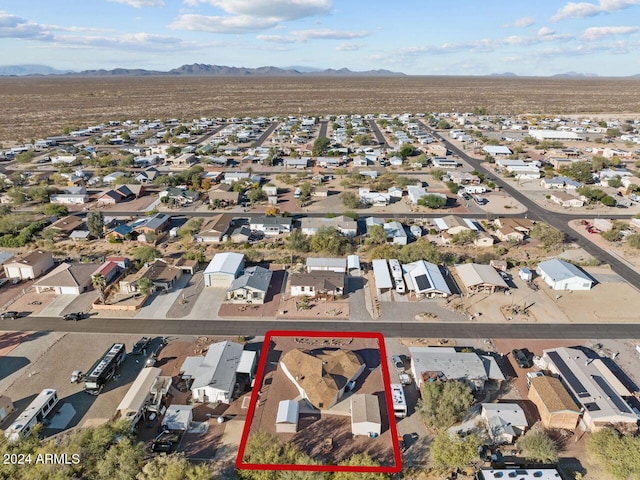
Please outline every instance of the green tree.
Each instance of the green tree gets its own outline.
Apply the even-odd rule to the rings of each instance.
[[[557,247],[563,244],[566,235],[561,231],[544,223],[537,223],[532,229],[530,233],[531,237],[540,240],[542,244],[545,248]]]
[[[168,148],[167,147],[166,153],[167,151],[167,155],[172,156],[176,156],[181,153],[182,149],[181,147],[176,146],[172,146]]]
[[[52,204],[48,203],[50,204],[45,204],[40,206],[37,210],[38,212],[48,216],[59,217],[63,217],[69,214],[68,209],[65,205],[56,204]]]
[[[437,382],[427,382],[423,384],[422,391],[422,397],[416,409],[427,426],[440,430],[444,430],[459,422],[468,411],[473,401],[473,397],[470,387],[463,382],[455,381]]]
[[[340,193],[340,199],[345,207],[351,209],[357,209],[360,205],[360,201],[358,197],[355,193],[351,192],[345,192]]]
[[[44,203],[49,201],[49,196],[51,192],[50,188],[46,186],[36,186],[28,189],[28,196],[35,202],[40,203]]]
[[[368,228],[367,232],[367,236],[366,243],[372,245],[381,245],[386,244],[387,240],[387,235],[384,229],[381,225],[373,225]]]
[[[611,428],[604,428],[596,432],[592,432],[587,440],[586,449],[589,455],[612,479],[619,480],[634,480],[640,478],[640,437],[631,435],[623,435]]]
[[[561,169],[561,173],[562,173],[571,178],[582,183],[593,183],[592,169],[592,165],[588,162],[582,161],[572,163],[571,166]]]
[[[451,243],[455,245],[466,245],[471,243],[475,240],[477,236],[477,232],[472,230],[464,230],[451,236]]]
[[[620,176],[616,175],[608,180],[608,183],[609,187],[618,188],[622,186],[622,182]]]
[[[460,188],[460,187],[457,183],[450,181],[446,183],[447,187],[452,194],[457,194]]]
[[[259,188],[251,188],[247,193],[247,197],[251,204],[252,205],[253,205],[257,202],[261,201],[264,197],[264,194],[261,188],[257,187]]]
[[[616,205],[616,203],[615,198],[609,195],[605,195],[601,200],[601,203],[606,206],[612,207]]]
[[[314,141],[312,154],[315,156],[320,156],[325,154],[330,144],[330,140],[326,137],[322,136],[324,137],[319,137]]]
[[[418,205],[427,207],[432,209],[436,209],[444,207],[447,203],[447,199],[442,197],[438,195],[431,194],[427,194],[422,196],[422,197],[418,199]]]
[[[30,161],[35,157],[35,153],[32,151],[27,151],[18,154],[15,156],[15,160],[19,163],[26,163]]]
[[[332,478],[334,480],[382,480],[387,479],[390,477],[385,474],[373,472],[335,472]],[[356,453],[347,459],[339,463],[340,466],[358,466],[376,467],[381,465],[376,462],[366,453]]]
[[[151,246],[138,246],[134,250],[133,258],[137,261],[142,264],[149,262],[151,262],[155,259],[160,257],[160,253],[155,247]]]
[[[287,240],[289,249],[295,252],[308,252],[310,247],[309,246],[309,241],[300,229],[295,229],[288,235]]]
[[[23,188],[18,187],[14,187],[10,188],[6,193],[7,197],[11,200],[14,205],[23,205],[26,201],[26,194]]]
[[[152,281],[147,277],[141,277],[137,282],[137,287],[139,292],[143,295],[147,295],[152,291],[154,286]]]
[[[448,432],[440,432],[434,439],[430,449],[430,459],[437,467],[449,471],[461,469],[470,466],[478,457],[478,448],[482,442],[474,435],[467,436],[463,439],[451,437]]]
[[[106,289],[107,285],[106,278],[101,274],[96,274],[92,276],[92,285],[99,295],[101,304],[104,304],[106,300]]]
[[[333,227],[321,227],[311,238],[309,242],[310,250],[316,252],[321,252],[336,256],[344,255],[347,251],[350,244],[348,240],[344,237]]]
[[[451,126],[447,120],[443,119],[440,119],[436,125],[436,128],[441,130],[450,129],[451,127]]]
[[[101,211],[92,211],[87,214],[86,221],[87,227],[91,235],[97,238],[101,238],[104,234],[104,217]]]
[[[543,463],[555,463],[558,458],[558,447],[554,441],[542,430],[530,430],[523,436],[518,439],[517,444],[518,448],[523,451],[525,458],[531,461]]]
[[[437,180],[441,180],[445,174],[445,172],[441,169],[432,169],[430,173],[432,177],[433,178]]]
[[[400,157],[404,160],[408,157],[413,155],[414,151],[414,147],[412,145],[408,144],[404,144],[400,149],[399,153]]]
[[[146,461],[140,472],[136,475],[135,480],[211,480],[212,476],[211,471],[206,464],[193,464],[187,460],[180,454],[173,454],[171,455],[162,455],[153,457],[151,460]]]
[[[126,480],[135,479],[137,473],[141,470],[145,453],[142,442],[135,443],[129,438],[123,438],[116,441],[97,462],[96,467],[98,474],[97,478],[101,480]]]

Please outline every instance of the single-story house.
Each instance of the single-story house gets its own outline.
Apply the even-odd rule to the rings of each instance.
[[[379,401],[377,395],[363,394],[356,394],[351,396],[351,431],[354,436],[368,436],[374,438],[381,434],[382,425]]]
[[[298,402],[293,400],[281,400],[278,405],[278,409],[276,417],[276,433],[296,433],[298,429],[299,416],[300,406]]]
[[[584,200],[580,197],[575,196],[563,191],[555,191],[549,195],[549,199],[553,202],[563,207],[571,207],[578,208],[584,206]]]
[[[219,203],[223,205],[238,205],[240,198],[240,192],[234,191],[231,185],[227,184],[222,184],[212,187],[207,193],[209,200],[210,204],[214,205],[215,203]]]
[[[448,215],[441,218],[435,219],[436,226],[438,227],[440,231],[444,231],[450,235],[454,235],[462,232],[472,230],[469,224],[463,219],[457,216],[453,215]]]
[[[309,406],[321,410],[327,410],[337,403],[342,397],[346,389],[351,389],[366,367],[364,362],[356,352],[349,350],[330,350],[318,349],[307,351],[299,349],[291,349],[280,358],[280,366],[287,377],[296,387]]]
[[[290,276],[291,296],[324,297],[328,297],[332,298],[338,295],[343,295],[345,288],[345,274],[329,271],[318,271],[310,273],[292,273]]]
[[[258,231],[263,232],[265,236],[273,236],[285,233],[290,233],[291,231],[293,222],[291,217],[275,216],[262,216],[258,217],[252,217],[249,226],[252,231]]]
[[[199,231],[195,236],[196,241],[200,243],[219,243],[223,241],[225,235],[228,231],[230,226],[229,217],[223,214],[219,214],[211,218],[203,224]]]
[[[506,290],[509,288],[504,280],[492,266],[471,263],[459,264],[454,267],[459,279],[460,279],[465,290],[469,293],[489,292],[492,293],[498,290]]]
[[[105,260],[105,262],[93,272],[92,276],[98,275],[102,275],[104,277],[107,284],[111,283],[117,276],[123,270],[117,262],[109,260]]]
[[[426,190],[423,186],[409,185],[407,189],[408,198],[411,204],[415,205],[418,203],[419,199],[428,194]]]
[[[140,234],[153,233],[157,234],[165,230],[169,223],[171,217],[169,215],[162,213],[157,213],[153,215],[136,221],[130,224],[134,231]]]
[[[117,179],[123,176],[126,176],[124,172],[117,171],[104,176],[102,179],[103,183],[108,184],[114,183]]]
[[[593,279],[590,277],[578,267],[565,261],[557,259],[552,259],[539,263],[536,269],[536,273],[554,290],[590,290],[594,283]]]
[[[6,278],[18,278],[22,280],[35,279],[48,271],[54,266],[53,255],[49,252],[40,250],[36,250],[23,255],[5,263],[3,266]]]
[[[456,169],[459,165],[458,161],[453,158],[449,157],[435,157],[431,159],[432,164],[435,168],[446,169]]]
[[[426,298],[441,297],[445,298],[451,295],[451,291],[438,266],[438,265],[422,260],[402,265],[405,281],[409,291],[413,291],[417,298]]]
[[[159,198],[167,198],[169,202],[172,202],[177,205],[188,205],[193,203],[198,200],[200,194],[196,191],[184,188],[171,187],[159,193]]]
[[[233,282],[244,271],[244,255],[239,253],[231,252],[223,252],[215,255],[206,268],[203,275],[205,287],[220,287],[229,288]]]
[[[166,410],[161,424],[169,430],[174,431],[187,431],[190,427],[193,420],[193,405],[183,405],[171,404]]]
[[[205,356],[186,357],[181,369],[183,379],[192,381],[190,387],[194,401],[206,403],[230,403],[233,398],[233,393],[236,381],[236,373],[242,356],[243,346],[227,340],[210,345]]]
[[[84,224],[84,220],[80,217],[74,215],[70,215],[59,219],[46,228],[53,230],[63,235],[69,235],[74,231],[82,228]]]
[[[355,237],[357,233],[357,222],[350,217],[342,215],[336,217],[328,218],[305,217],[300,220],[301,228],[302,233],[306,235],[315,235],[320,228],[327,227],[335,228],[338,232],[344,236],[351,237]]]
[[[573,430],[577,427],[581,414],[580,408],[571,397],[571,396],[558,378],[544,375],[536,377],[530,379],[530,386],[528,394],[528,399],[536,405],[543,425],[548,429],[562,429]]]
[[[422,384],[429,381],[448,380],[459,380],[464,382],[476,391],[483,391],[488,381],[503,382],[505,378],[496,361],[491,355],[480,355],[474,352],[457,351],[454,347],[409,347],[411,362],[411,371],[416,383],[416,388],[421,388]]]
[[[138,282],[142,277],[147,278],[152,282],[154,289],[168,291],[172,290],[176,282],[182,275],[182,270],[169,264],[165,261],[161,259],[156,259],[151,263],[147,264],[141,268],[138,272],[128,275],[119,282],[120,293],[129,294],[137,293],[139,290]]]
[[[89,200],[89,195],[84,187],[68,187],[64,189],[64,193],[50,195],[50,203],[56,204],[69,205],[81,205],[86,204]]]
[[[521,406],[516,403],[482,403],[481,407],[481,415],[486,425],[489,436],[495,444],[511,444],[527,430],[528,424],[525,413]]]
[[[44,277],[36,282],[34,285],[37,293],[54,293],[58,295],[64,294],[75,295],[79,295],[85,291],[92,283],[92,277],[98,267],[96,264],[71,264],[66,262],[61,264]]]
[[[234,280],[227,291],[226,300],[232,303],[255,304],[264,304],[267,292],[271,283],[272,271],[259,266],[253,266],[245,269],[243,274]]]
[[[378,293],[382,293],[393,288],[394,284],[392,281],[387,260],[383,259],[373,259],[372,262],[374,277],[376,288]]]
[[[283,165],[285,169],[304,169],[308,167],[308,158],[299,158],[285,157],[283,160]]]

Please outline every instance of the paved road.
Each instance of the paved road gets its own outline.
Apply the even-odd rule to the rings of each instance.
[[[546,210],[517,189],[494,174],[483,166],[481,161],[468,156],[465,152],[431,129],[429,129],[448,149],[457,155],[463,160],[471,165],[479,172],[491,177],[495,177],[495,183],[501,186],[503,190],[525,206],[528,210],[528,216],[539,221],[543,221],[565,233],[568,241],[576,243],[591,255],[610,265],[613,270],[636,288],[640,288],[640,274],[606,251],[575,232],[568,225],[568,221],[574,218],[582,218],[585,214],[571,215]],[[416,123],[421,123],[424,128],[429,128],[420,122]]]
[[[191,145],[202,144],[204,143],[210,138],[226,127],[227,127],[228,124],[224,123],[215,127],[212,131],[208,132],[197,138],[187,143]]]
[[[270,124],[270,125],[265,131],[251,146],[252,148],[256,148],[261,146],[271,134],[277,127],[279,124],[279,122],[274,122]]]
[[[585,339],[640,339],[640,324],[503,324],[461,323],[388,323],[376,321],[366,322],[345,321],[341,322],[328,321],[238,320],[207,320],[104,318],[91,318],[76,322],[66,322],[59,318],[47,317],[29,318],[14,320],[0,320],[0,331],[50,331],[163,335],[246,335],[261,335],[270,330],[282,330],[291,329],[309,331],[344,332],[354,331],[363,332],[378,332],[390,337],[437,338],[512,338],[535,339],[573,339],[577,337]]]
[[[328,120],[324,120],[320,121],[320,126],[318,136],[318,138],[327,136],[328,124]]]
[[[374,135],[378,141],[381,147],[385,148],[389,148],[389,145],[386,140],[384,136],[378,126],[375,120],[366,120]]]

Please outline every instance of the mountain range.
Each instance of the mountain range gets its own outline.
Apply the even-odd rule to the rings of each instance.
[[[53,75],[84,76],[211,76],[364,76],[368,77],[375,76],[402,76],[406,74],[382,69],[363,71],[352,71],[347,68],[337,69],[317,69],[310,67],[303,67],[299,70],[292,68],[285,69],[271,66],[267,66],[255,68],[223,66],[196,63],[188,65],[184,65],[167,71],[140,69],[118,68],[112,69],[86,70],[77,72],[57,70],[44,65],[30,65],[0,66],[0,76]]]

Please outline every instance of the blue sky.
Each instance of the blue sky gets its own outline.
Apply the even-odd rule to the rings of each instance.
[[[461,0],[367,0],[25,0],[21,2],[1,0],[0,5],[0,65],[43,64],[57,68],[77,70],[120,67],[168,70],[186,63],[202,63],[253,67],[272,65],[280,67],[301,66],[363,70],[382,68],[419,75],[476,75],[511,72],[521,75],[549,75],[571,71],[616,76],[640,74],[640,0],[537,1]]]

